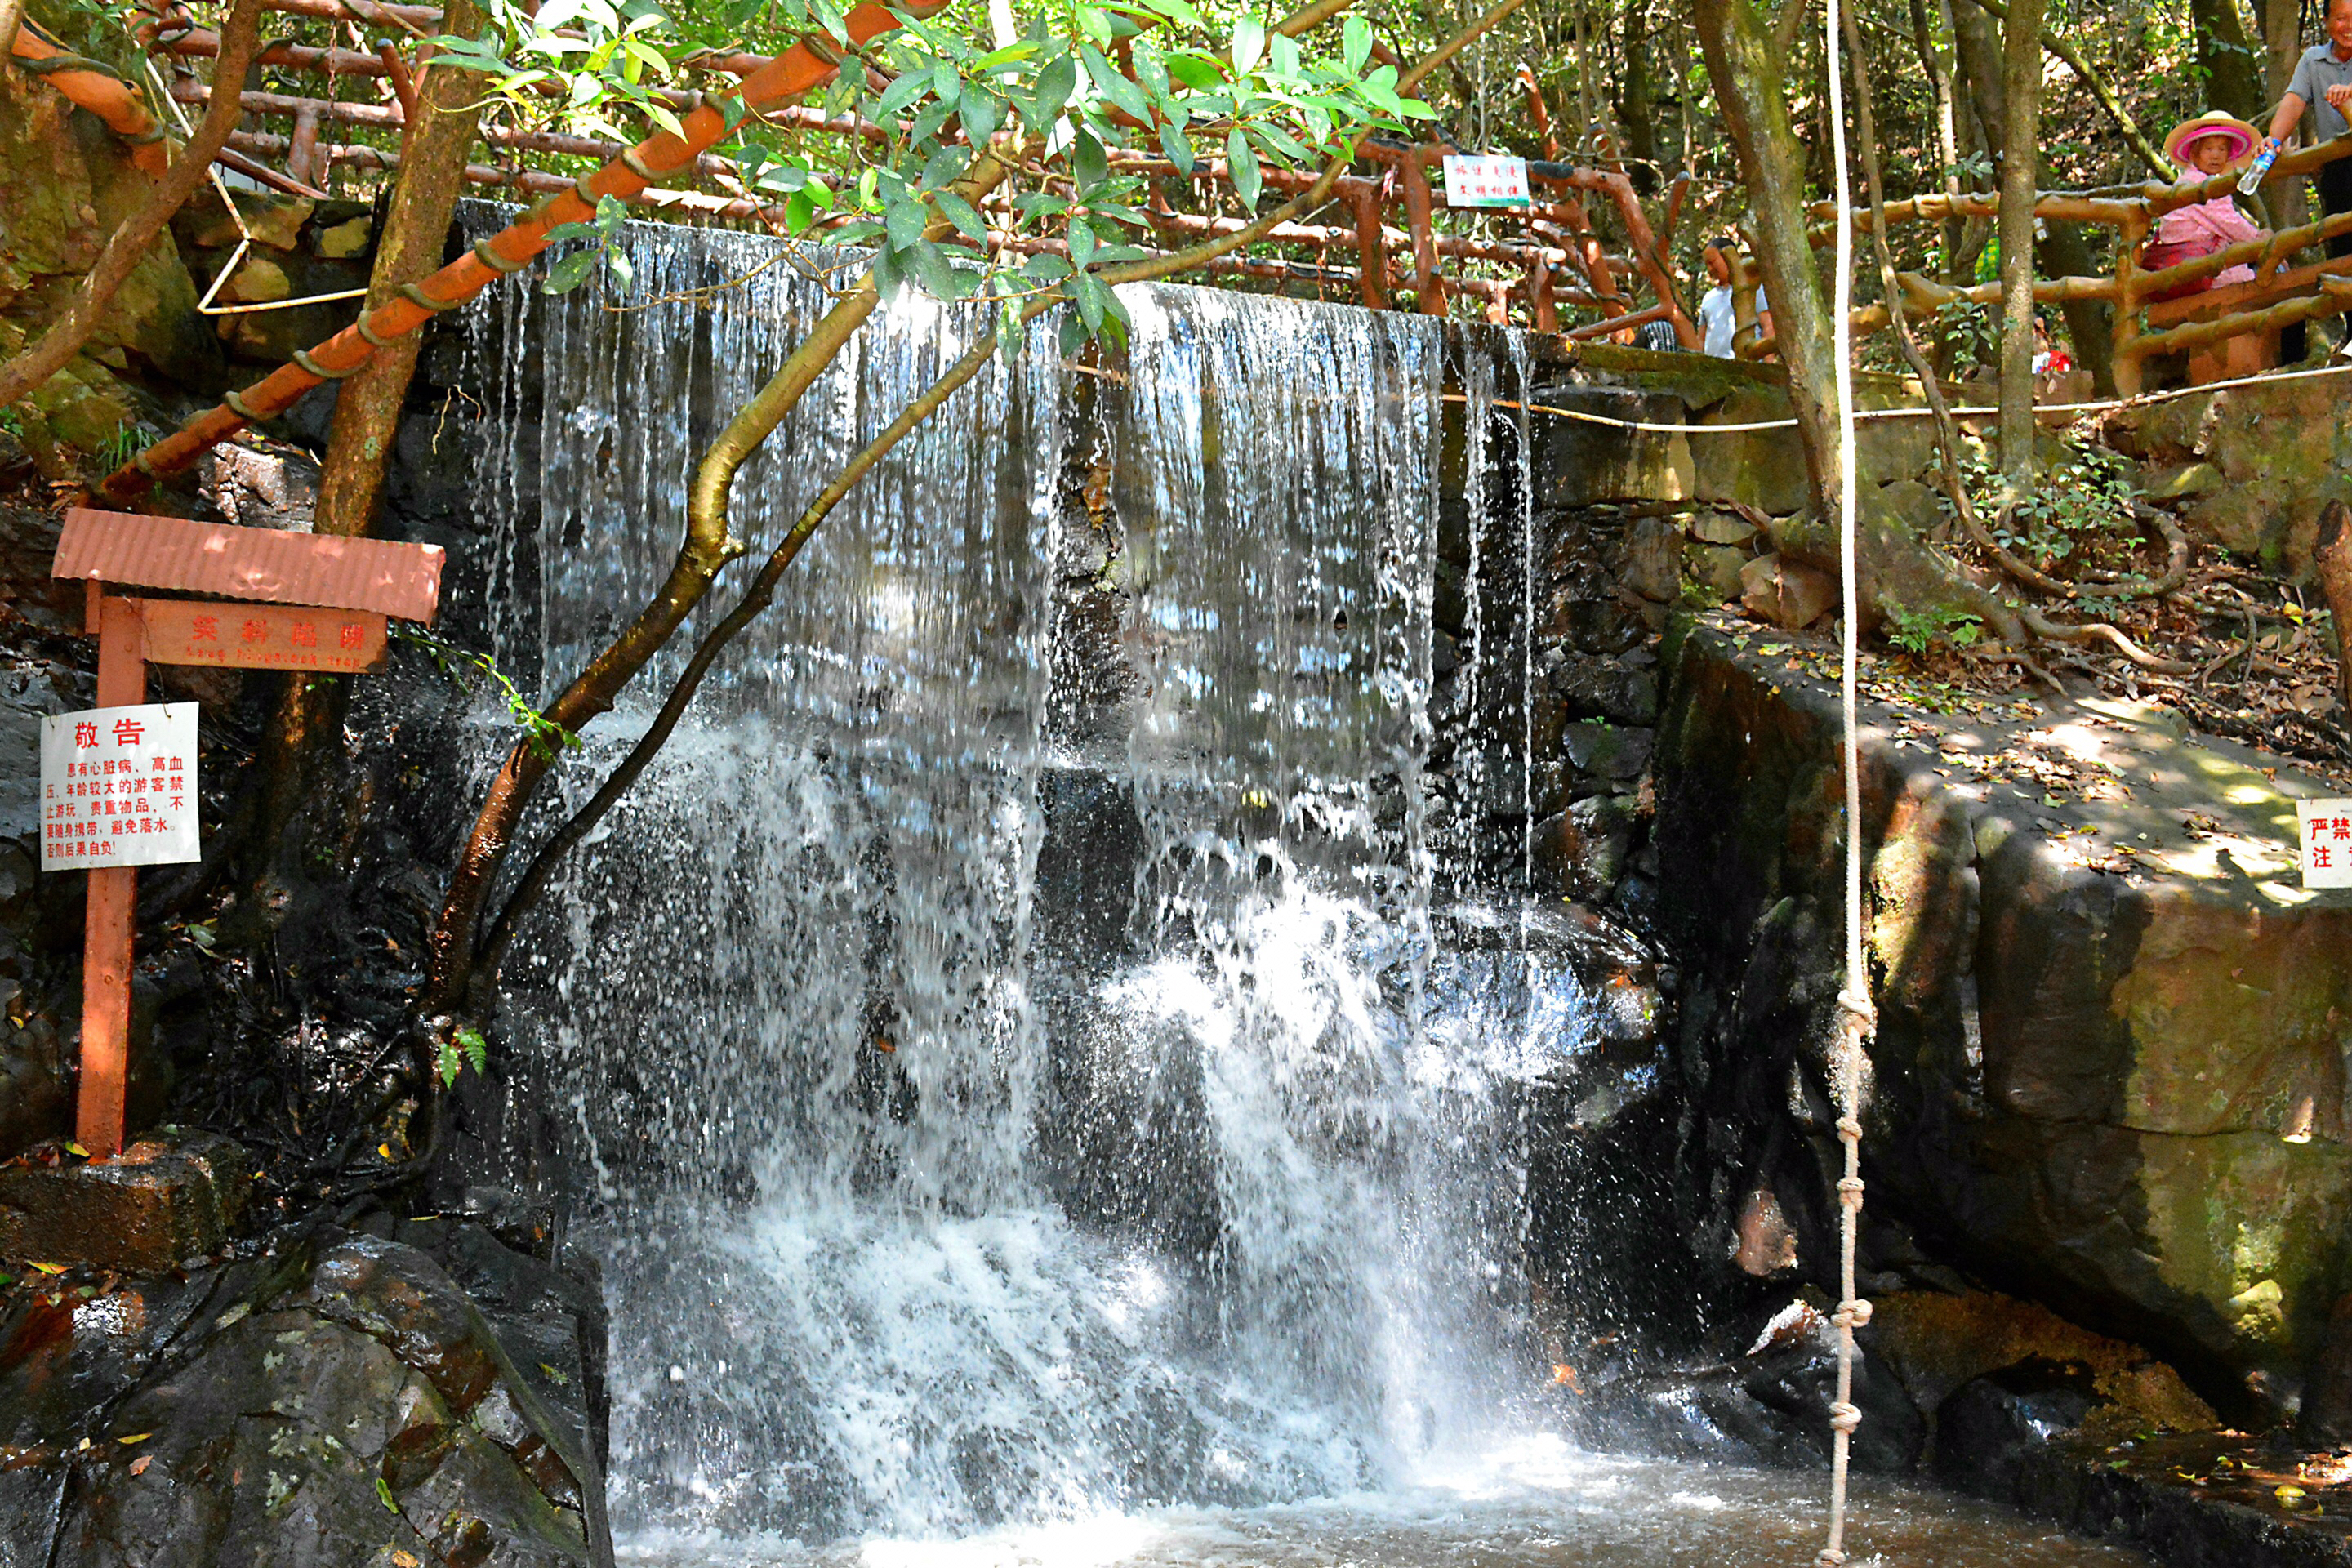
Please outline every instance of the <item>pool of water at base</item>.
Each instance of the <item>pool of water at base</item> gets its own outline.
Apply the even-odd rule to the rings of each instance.
[[[1246,1510],[1181,1508],[1097,1515],[950,1539],[867,1538],[813,1546],[663,1534],[624,1540],[619,1559],[630,1568],[1799,1568],[1812,1562],[1826,1526],[1826,1474],[1583,1453],[1555,1438],[1542,1436],[1425,1465],[1394,1489]],[[1965,1498],[1920,1487],[1857,1477],[1849,1512],[1848,1561],[1862,1568],[2143,1568],[2152,1561]]]

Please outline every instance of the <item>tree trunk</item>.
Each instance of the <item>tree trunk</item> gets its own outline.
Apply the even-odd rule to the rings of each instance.
[[[1937,156],[1943,171],[1936,184],[1948,195],[1957,195],[1960,188],[1958,169],[1960,154],[1958,116],[1954,95],[1953,64],[1936,45],[1925,0],[1909,0],[1909,13],[1915,50],[1930,84],[1935,107]],[[1963,228],[1959,218],[1947,218],[1940,226],[1941,251],[1948,282],[1950,269],[1962,244]]]
[[[474,73],[427,65],[418,84],[418,118],[403,134],[401,168],[380,233],[365,308],[371,311],[395,295],[402,285],[421,281],[441,267],[455,205],[463,189],[466,156],[477,135],[483,80]],[[320,534],[360,535],[370,531],[384,482],[401,413],[422,345],[422,334],[410,333],[392,341],[340,385],[321,474],[314,530]],[[452,36],[473,37],[482,26],[483,13],[474,0],[449,0],[442,26]]]
[[[2273,105],[2284,97],[2303,49],[2301,25],[2304,0],[2262,0],[2257,12],[2264,46],[2264,77],[2267,102]],[[2281,230],[2302,226],[2309,221],[2306,187],[2302,180],[2286,180],[2273,185],[2264,194],[2274,226]],[[2304,120],[2307,136],[2313,117],[2307,108]],[[2267,132],[2266,120],[2256,116],[2254,124]]]
[[[1834,425],[1834,371],[1830,325],[1812,258],[1803,210],[1805,157],[1790,122],[1783,72],[1788,58],[1770,26],[1752,0],[1696,0],[1693,15],[1723,120],[1735,145],[1753,217],[1753,233],[1817,509],[1822,517],[1834,516],[1842,473]]]
[[[1647,0],[1631,0],[1622,41],[1626,61],[1617,104],[1619,118],[1624,128],[1629,175],[1638,192],[1646,195],[1657,189],[1657,153],[1649,49]]]
[[[2207,77],[2207,106],[2258,124],[2265,119],[2270,107],[2263,79],[2262,60],[2247,34],[2238,0],[2190,0],[2189,9],[2196,36],[2198,65]]]
[[[1952,16],[1958,64],[1970,103],[1983,135],[1986,152],[1998,161],[2005,144],[2007,117],[2003,40],[1991,17],[1970,0],[1954,0]]]
[[[2000,239],[2003,312],[1999,421],[2001,467],[2013,487],[2021,488],[2031,479],[2034,467],[2033,283],[2035,249],[2034,215],[2040,145],[2042,66],[2042,0],[2012,0],[2003,34],[2001,198],[1997,224]]]
[[[73,358],[98,325],[115,295],[177,211],[205,180],[214,161],[240,118],[239,99],[257,46],[258,0],[238,0],[223,25],[211,101],[194,133],[140,210],[116,230],[66,309],[32,344],[0,367],[0,408],[6,408],[37,389]],[[22,12],[7,19],[7,39],[13,41]]]
[[[372,311],[407,285],[427,278],[443,265],[448,230],[480,115],[482,79],[478,73],[427,64],[417,85],[415,118],[403,132],[401,168],[379,233],[365,309]],[[255,881],[264,895],[250,901],[256,910],[291,910],[291,900],[267,896],[305,878],[311,837],[296,820],[333,769],[319,765],[341,742],[349,689],[345,678],[289,673],[264,745],[264,795],[257,824]],[[399,423],[422,345],[423,333],[408,333],[388,342],[338,388],[313,523],[318,534],[352,536],[371,532],[395,445]],[[476,0],[448,0],[443,27],[453,36],[475,37],[485,18]]]
[[[2101,397],[2113,396],[2112,357],[2113,306],[2107,300],[2067,300],[2060,306],[2079,363],[2093,374],[2095,393]],[[2038,247],[2043,272],[2052,277],[2097,276],[2083,224],[2053,220]]]
[[[2340,500],[2330,501],[2321,513],[2313,559],[2319,583],[2329,606],[2337,644],[2339,717],[2352,724],[2352,509]]]

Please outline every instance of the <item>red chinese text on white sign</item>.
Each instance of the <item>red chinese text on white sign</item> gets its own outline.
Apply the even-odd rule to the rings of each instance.
[[[2297,800],[2298,855],[2304,887],[2315,889],[2352,887],[2352,799],[2320,800]]]
[[[200,858],[196,786],[198,704],[180,702],[97,709],[44,718],[41,753],[42,869],[67,870],[191,862]]]

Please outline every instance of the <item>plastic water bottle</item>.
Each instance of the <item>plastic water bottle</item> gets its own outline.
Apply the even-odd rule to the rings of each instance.
[[[2276,139],[2266,139],[2263,144],[2237,182],[2237,191],[2243,195],[2252,195],[2258,189],[2273,164],[2281,148],[2281,143]]]

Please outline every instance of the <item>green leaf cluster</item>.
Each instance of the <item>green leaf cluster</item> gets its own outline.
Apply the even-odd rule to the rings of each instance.
[[[445,40],[452,58],[488,78],[492,96],[534,122],[631,140],[630,123],[677,129],[668,89],[683,82],[691,53],[707,48],[774,49],[796,36],[823,34],[851,59],[821,104],[827,116],[856,115],[882,136],[782,136],[730,98],[729,155],[747,193],[780,207],[787,233],[870,247],[876,284],[887,296],[911,288],[938,300],[993,301],[1007,344],[1016,336],[1020,302],[1045,289],[1066,300],[1065,344],[1124,333],[1125,313],[1100,270],[1146,256],[1152,168],[1134,159],[1161,160],[1183,177],[1222,163],[1246,210],[1258,207],[1272,172],[1318,164],[1370,132],[1401,131],[1434,111],[1399,92],[1396,67],[1372,64],[1373,30],[1361,16],[1346,19],[1336,52],[1313,53],[1251,12],[1214,24],[1189,0],[1048,0],[1027,16],[964,26],[898,13],[901,29],[854,48],[844,11],[829,0],[737,0],[689,13],[653,0],[548,0],[532,15],[512,0],[493,0],[493,24],[479,41]],[[603,275],[624,298],[630,285],[617,202],[606,201],[593,222],[562,226],[556,237],[586,242],[556,260],[541,288],[560,294]],[[969,182],[977,151],[992,145],[1018,168],[989,193]]]
[[[485,679],[497,689],[513,721],[528,732],[532,748],[543,759],[551,759],[566,749],[577,749],[582,743],[578,734],[545,718],[489,656],[459,647],[425,628],[408,623],[393,622],[389,632],[394,639],[417,647],[433,659],[439,669],[463,690],[473,692]]]

